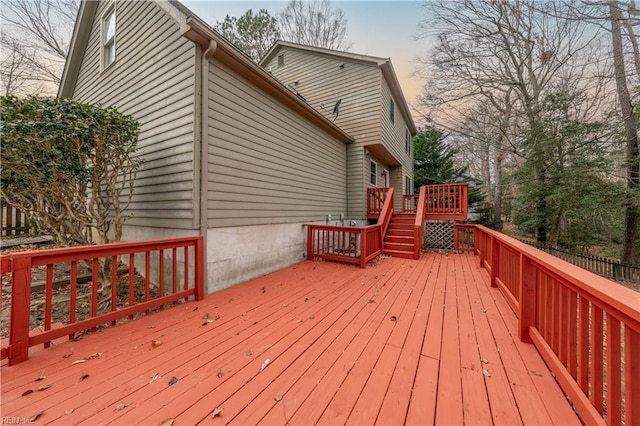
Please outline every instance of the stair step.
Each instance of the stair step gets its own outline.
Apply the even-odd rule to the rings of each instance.
[[[413,237],[414,233],[414,229],[388,229],[387,232],[387,236],[409,236]]]
[[[415,214],[414,217],[408,216],[404,216],[400,217],[396,216],[392,216],[391,220],[392,224],[394,222],[411,223],[414,223],[415,221]]]
[[[384,254],[393,257],[410,259],[414,259],[414,255],[413,251],[409,252],[405,251],[391,250],[384,250]]]
[[[414,236],[403,236],[391,235],[387,234],[384,240],[385,243],[389,242],[390,243],[406,243],[413,244],[414,240]]]
[[[404,251],[413,253],[414,249],[414,245],[411,241],[411,243],[398,243],[386,242],[385,240],[383,247],[385,251],[390,250],[400,251]]]

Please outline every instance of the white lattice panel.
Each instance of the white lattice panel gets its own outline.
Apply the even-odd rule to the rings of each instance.
[[[453,250],[454,246],[454,222],[447,222],[439,221],[437,222],[426,222],[425,229],[425,243],[427,249],[449,250]]]

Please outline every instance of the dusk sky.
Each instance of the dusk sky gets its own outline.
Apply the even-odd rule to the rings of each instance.
[[[348,38],[352,43],[351,52],[381,57],[390,57],[408,103],[411,105],[420,91],[421,83],[417,77],[411,77],[415,67],[415,57],[424,55],[428,47],[426,40],[415,41],[413,38],[418,29],[418,22],[424,18],[424,11],[418,0],[407,1],[333,1],[333,5],[342,9],[348,21]],[[257,11],[264,7],[272,15],[277,15],[287,3],[283,1],[202,1],[184,1],[183,3],[201,18],[213,26],[216,21],[222,21],[227,14],[238,17],[249,9]]]

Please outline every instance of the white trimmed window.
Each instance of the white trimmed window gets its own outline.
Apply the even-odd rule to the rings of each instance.
[[[411,156],[411,143],[412,141],[411,134],[408,129],[406,129],[405,140],[405,148],[407,155]]]
[[[371,185],[377,185],[377,165],[375,162],[371,161],[370,162],[370,181]]]
[[[114,62],[116,58],[116,18],[115,7],[111,7],[104,16],[102,23],[103,57],[103,68],[106,68]]]

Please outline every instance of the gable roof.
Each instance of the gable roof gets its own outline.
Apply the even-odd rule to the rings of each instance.
[[[288,48],[300,50],[319,55],[329,56],[335,58],[371,64],[379,67],[391,91],[399,109],[405,120],[412,135],[416,134],[417,130],[393,66],[390,58],[385,58],[366,55],[330,49],[311,46],[279,40],[274,44],[260,61],[260,65],[264,67],[268,63],[284,48]]]
[[[214,57],[257,86],[324,130],[346,143],[353,143],[353,138],[298,96],[291,92],[288,88],[258,65],[247,55],[217,32],[177,0],[158,0],[154,2],[179,23],[182,36],[201,46],[209,58]],[[73,93],[98,6],[99,1],[83,0],[80,6],[73,33],[58,92],[59,97],[71,97]]]

